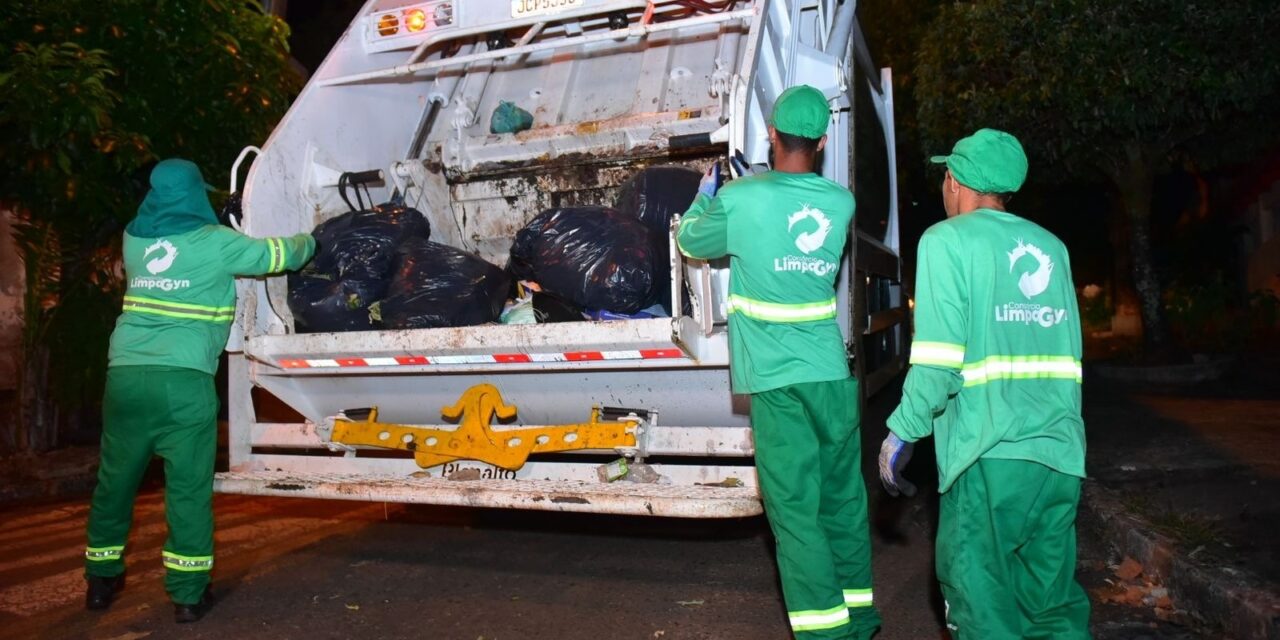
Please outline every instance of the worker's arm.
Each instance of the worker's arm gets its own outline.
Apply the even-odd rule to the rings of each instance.
[[[225,227],[219,227],[217,232],[223,245],[222,251],[224,264],[231,274],[241,276],[258,276],[272,274],[299,269],[310,260],[315,250],[315,240],[310,234],[304,233],[286,237],[264,238],[256,238],[247,236]]]
[[[713,259],[725,256],[728,251],[728,218],[724,203],[724,196],[709,197],[700,193],[688,210],[683,215],[677,234],[677,242],[681,253],[687,257],[701,259]]]
[[[913,442],[932,433],[934,419],[943,413],[950,397],[956,395],[963,386],[962,370],[969,320],[967,316],[968,291],[960,256],[960,247],[950,227],[933,227],[921,239],[918,251],[915,306],[915,333],[910,361],[912,366],[905,381],[900,404],[888,420],[888,428],[904,442]]]

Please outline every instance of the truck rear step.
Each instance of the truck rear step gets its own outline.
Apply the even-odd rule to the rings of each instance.
[[[444,505],[451,506],[512,508],[549,511],[698,518],[730,518],[760,515],[763,511],[756,487],[692,486],[649,484],[628,482],[596,483],[571,480],[517,480],[487,479],[460,481],[437,477],[417,477],[260,471],[216,474],[215,489],[218,493]]]

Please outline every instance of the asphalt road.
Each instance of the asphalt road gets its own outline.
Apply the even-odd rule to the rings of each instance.
[[[176,626],[162,588],[159,554],[165,535],[160,494],[152,489],[140,497],[127,558],[132,563],[126,590],[108,613],[93,613],[82,610],[81,558],[86,504],[81,500],[0,512],[0,637],[135,640],[141,638],[421,638],[447,640],[776,639],[789,637],[766,523],[762,518],[722,521],[687,521],[649,518],[454,509],[348,502],[219,496],[217,500],[216,608],[199,624]],[[892,500],[871,484],[877,605],[886,621],[879,640],[945,639],[932,567],[932,530],[938,501],[930,492],[909,501]],[[1106,605],[1095,609],[1096,638],[1190,639],[1202,636],[1155,620],[1147,610]],[[1082,580],[1089,589],[1103,584],[1109,559],[1098,541],[1083,530],[1081,550]],[[870,408],[864,448],[879,441],[883,408]],[[908,470],[924,481],[931,461],[926,454]]]

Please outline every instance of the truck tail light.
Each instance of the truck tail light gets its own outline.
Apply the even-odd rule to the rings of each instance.
[[[377,26],[378,33],[382,36],[388,36],[396,34],[399,30],[399,18],[393,14],[384,14],[378,19]]]
[[[425,12],[420,9],[413,9],[405,13],[405,24],[409,32],[419,32],[426,28],[427,24],[427,17]]]
[[[453,20],[453,6],[449,3],[436,5],[433,16],[434,22],[437,26],[446,26],[452,24]]]

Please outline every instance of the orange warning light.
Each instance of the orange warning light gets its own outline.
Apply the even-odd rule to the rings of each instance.
[[[424,11],[420,9],[413,9],[405,13],[405,23],[409,32],[419,32],[426,28],[427,24],[427,17]]]

